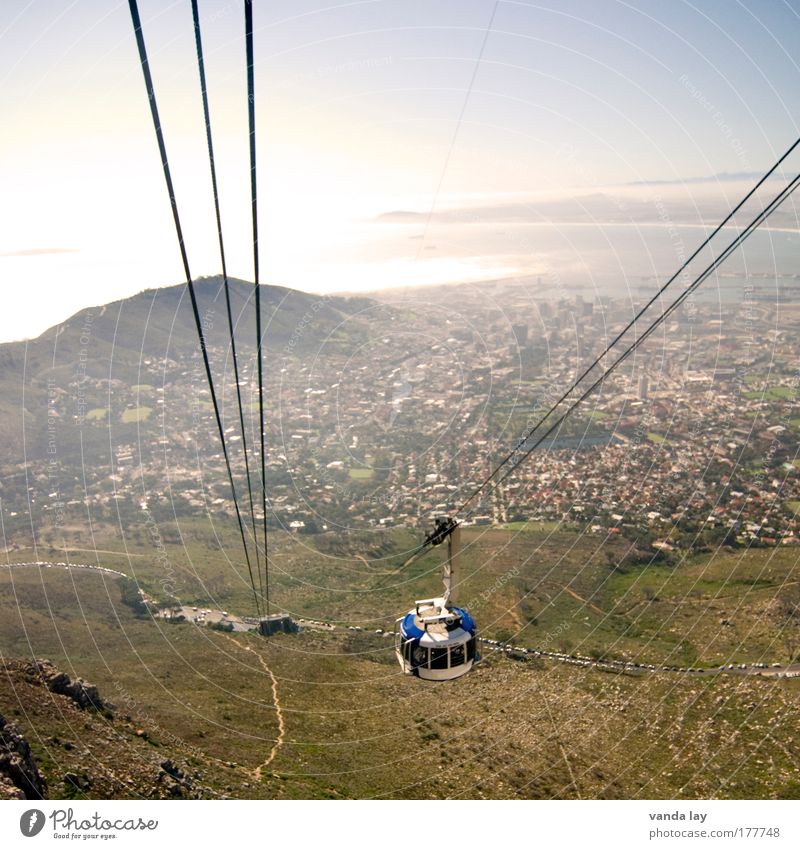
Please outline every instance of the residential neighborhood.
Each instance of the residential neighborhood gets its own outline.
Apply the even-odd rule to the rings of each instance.
[[[796,544],[800,498],[798,364],[793,342],[800,327],[800,309],[784,285],[777,300],[764,297],[763,288],[739,279],[737,299],[688,302],[562,422],[561,416],[633,337],[633,328],[526,440],[539,421],[623,330],[645,298],[623,300],[564,291],[555,299],[531,299],[525,286],[501,283],[488,294],[459,287],[455,307],[445,286],[432,291],[425,309],[409,310],[402,297],[385,293],[368,341],[348,350],[341,340],[315,339],[315,354],[285,350],[268,354],[265,395],[265,439],[269,522],[296,534],[354,528],[427,527],[436,515],[453,514],[501,461],[507,464],[480,496],[458,513],[466,524],[560,523],[589,533],[629,535],[668,553],[677,546],[716,543]],[[10,471],[3,483],[3,512],[12,522],[29,508],[53,517],[91,505],[127,516],[205,511],[234,514],[209,396],[197,358],[143,358],[137,383],[86,377],[48,388],[47,441],[42,457]],[[220,394],[234,477],[242,499],[247,490],[235,385],[226,350],[212,349],[213,363],[223,366]],[[259,454],[257,385],[251,359],[240,370],[252,485],[258,495]],[[103,462],[70,463],[56,449],[76,433],[107,453]],[[105,406],[88,408],[85,397],[106,398]]]

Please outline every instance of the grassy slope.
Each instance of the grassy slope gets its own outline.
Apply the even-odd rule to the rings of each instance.
[[[510,531],[487,528],[465,530],[464,547],[457,599],[476,613],[482,633],[523,644],[573,652],[625,657],[647,662],[697,666],[736,662],[787,662],[800,650],[800,621],[789,613],[800,597],[797,551],[793,548],[728,551],[696,556],[676,566],[656,564],[626,565],[630,544],[622,539],[543,530]],[[441,551],[435,550],[401,573],[397,570],[416,538],[408,532],[394,531],[388,540],[375,533],[356,538],[342,554],[316,550],[313,537],[273,533],[270,550],[272,599],[292,615],[385,629],[416,599],[440,593]],[[135,576],[147,593],[163,598],[163,581],[172,575],[182,602],[216,607],[252,615],[253,601],[232,522],[222,519],[213,528],[202,519],[181,520],[178,527],[161,526],[169,562],[159,559],[146,526],[126,526],[125,554],[117,531],[99,529],[95,538],[96,548],[120,551],[119,555],[101,553],[99,562]],[[13,560],[62,558],[62,552],[39,549],[37,558],[32,551],[14,551]],[[92,553],[72,552],[72,561],[95,562]]]
[[[266,641],[253,637],[230,638],[188,626],[160,627],[152,622],[136,620],[103,589],[98,575],[76,577],[77,596],[68,575],[48,575],[48,598],[56,613],[52,619],[32,615],[45,604],[37,575],[33,571],[14,580],[32,646],[19,636],[18,624],[4,617],[2,639],[6,653],[47,655],[66,670],[82,672],[119,706],[111,723],[91,715],[88,729],[81,717],[25,713],[31,701],[2,682],[2,707],[28,732],[55,794],[65,792],[58,776],[70,765],[49,739],[54,735],[91,749],[81,764],[104,794],[126,796],[146,792],[146,783],[121,781],[115,790],[101,776],[109,768],[124,778],[145,752],[178,759],[188,769],[200,771],[209,793],[276,797],[437,797],[450,795],[500,797],[719,797],[799,795],[796,735],[800,692],[796,682],[613,675],[553,665],[488,658],[473,674],[449,685],[431,686],[401,676],[385,643],[372,636],[305,634]],[[269,681],[257,658],[243,647],[250,644],[276,674],[287,727],[286,742],[260,782],[248,772],[264,760],[277,734]],[[89,624],[73,613],[79,596]],[[149,742],[132,734],[137,726],[148,730]]]
[[[88,677],[117,705],[119,734],[131,759],[144,745],[131,729],[146,726],[152,739],[146,746],[202,772],[209,793],[270,797],[437,796],[542,797],[800,796],[796,734],[800,691],[797,681],[617,675],[547,663],[519,663],[490,656],[474,673],[448,685],[428,686],[400,675],[387,640],[363,632],[307,633],[265,641],[253,636],[229,637],[189,625],[169,626],[135,617],[120,601],[117,581],[99,575],[30,570],[0,573],[0,645],[5,656],[47,656],[71,674]],[[756,660],[776,631],[768,612],[775,584],[794,574],[793,551],[752,552],[738,563],[734,554],[698,559],[680,568],[648,567],[620,573],[609,568],[607,554],[622,555],[622,549],[600,548],[596,539],[476,530],[467,533],[461,599],[470,602],[485,633],[523,628],[520,643],[565,642],[582,652],[596,643],[646,659],[675,649],[709,662],[741,642],[741,657]],[[324,558],[299,544],[308,540],[283,538],[275,548],[277,564],[292,575],[276,573],[275,596],[289,608],[383,626],[412,599],[437,589],[436,556],[419,563],[412,583],[379,590],[393,562]],[[193,586],[198,601],[211,604],[193,573],[218,587],[228,610],[247,600],[218,555],[193,534],[192,566],[170,545],[187,591]],[[276,675],[287,728],[285,743],[260,782],[249,771],[265,759],[278,732],[269,680],[257,654]],[[45,738],[54,719],[30,717],[14,716],[29,730],[57,794],[60,780]],[[720,629],[708,596],[718,592],[734,625]],[[139,573],[157,587],[158,570],[149,558],[130,558]],[[125,759],[116,743],[100,740],[97,758]],[[16,696],[4,685],[2,711],[13,714]],[[107,565],[125,565],[124,559],[104,554]],[[131,795],[131,784],[104,793]],[[770,647],[780,657],[780,640]]]

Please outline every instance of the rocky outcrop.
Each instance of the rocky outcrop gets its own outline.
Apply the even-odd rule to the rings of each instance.
[[[73,681],[67,673],[60,671],[48,660],[38,660],[33,662],[25,662],[23,671],[30,678],[40,680],[51,692],[68,697],[81,709],[93,709],[101,711],[111,710],[113,706],[101,698],[97,687],[80,678]]]
[[[183,798],[191,794],[193,783],[192,778],[186,775],[184,771],[177,766],[172,760],[168,759],[161,763],[161,769],[157,778],[157,782],[163,785],[166,789],[167,794],[172,797]]]
[[[4,658],[0,665],[0,706],[9,705],[4,714],[13,717],[18,726],[0,722],[0,798],[25,799],[45,796],[49,799],[109,798],[204,798],[219,795],[216,789],[204,783],[201,773],[186,766],[186,753],[180,739],[154,724],[145,725],[141,718],[123,711],[116,717],[109,713],[109,703],[100,696],[94,686],[80,679],[73,681],[47,660]],[[34,741],[35,763],[24,737]]]
[[[15,724],[8,721],[0,714],[0,798],[11,799],[41,799],[47,797],[47,786],[45,780],[40,773],[33,757],[28,743]]]
[[[80,775],[73,772],[68,772],[64,774],[62,781],[66,787],[80,792],[87,793],[91,788],[92,783],[90,778],[86,774]]]

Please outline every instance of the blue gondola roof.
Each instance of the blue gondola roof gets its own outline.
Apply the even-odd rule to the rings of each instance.
[[[419,640],[423,635],[424,631],[415,624],[415,612],[411,611],[403,618],[401,626],[403,633],[407,639],[412,639]]]
[[[477,631],[473,618],[468,612],[468,611],[462,608],[452,608],[459,613],[460,613],[462,621],[461,626],[464,630],[473,634]]]
[[[419,640],[424,634],[424,630],[416,624],[416,615],[415,611],[411,611],[402,619],[401,628],[403,633],[407,639],[412,639]],[[461,628],[471,634],[476,634],[476,627],[473,619],[469,613],[463,608],[453,607],[452,611],[461,617]]]

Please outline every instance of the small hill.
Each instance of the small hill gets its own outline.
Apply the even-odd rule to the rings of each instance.
[[[0,463],[45,458],[54,446],[48,442],[47,424],[60,424],[58,459],[77,456],[79,446],[74,428],[66,432],[63,402],[68,402],[66,424],[87,420],[97,423],[120,390],[177,380],[205,387],[197,332],[187,286],[181,285],[145,290],[131,297],[80,311],[32,341],[0,344]],[[327,350],[350,349],[370,336],[370,318],[392,309],[362,297],[320,296],[278,286],[261,285],[265,373],[272,378],[287,360],[317,351],[323,339]],[[195,288],[215,380],[231,383],[232,375],[227,310],[222,278],[210,277],[196,281]],[[256,324],[253,284],[234,278],[229,287],[237,350],[243,371],[252,378],[255,374]],[[155,423],[154,408],[146,398],[121,419],[132,435],[146,422]],[[124,442],[125,431],[118,434]]]

